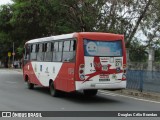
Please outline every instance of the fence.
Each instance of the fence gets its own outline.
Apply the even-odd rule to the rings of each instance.
[[[148,61],[144,63],[143,61],[143,63],[137,62],[131,62],[129,59],[129,51],[127,51],[128,70],[127,71],[127,88],[130,89],[135,89],[141,91],[159,92],[160,92],[160,63],[158,63],[154,62],[154,53],[153,49],[151,50],[149,50],[148,59]]]
[[[127,73],[127,88],[131,89],[135,89],[141,91],[147,91],[156,92],[160,92],[160,73],[159,71],[155,71],[141,70],[128,70]]]

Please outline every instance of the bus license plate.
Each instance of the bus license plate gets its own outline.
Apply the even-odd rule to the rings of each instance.
[[[109,76],[109,74],[100,74],[99,77],[99,81],[103,81],[101,82],[106,81],[110,81]]]
[[[99,79],[100,82],[109,81],[111,80],[109,79]]]

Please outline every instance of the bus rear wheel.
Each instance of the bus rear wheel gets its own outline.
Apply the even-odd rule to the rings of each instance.
[[[84,95],[89,96],[95,96],[97,94],[98,90],[94,89],[90,90],[83,90]]]
[[[52,97],[57,97],[59,93],[58,94],[58,90],[55,89],[54,82],[51,82],[49,85],[50,93]]]
[[[27,80],[27,85],[28,89],[34,89],[34,84],[32,82],[31,84],[29,80]]]

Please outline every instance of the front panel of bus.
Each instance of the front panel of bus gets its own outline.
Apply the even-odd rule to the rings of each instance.
[[[103,34],[98,35],[100,34],[94,35],[83,35],[82,36],[78,38],[81,39],[79,43],[79,48],[77,52],[80,52],[80,54],[77,54],[78,60],[78,64],[77,68],[79,73],[77,77],[76,86],[76,90],[89,89],[121,89],[126,88],[126,58],[125,47],[124,43],[123,36],[121,35]]]

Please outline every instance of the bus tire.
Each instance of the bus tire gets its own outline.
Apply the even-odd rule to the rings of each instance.
[[[53,97],[57,97],[59,93],[58,94],[58,90],[55,89],[54,82],[52,82],[54,81],[50,82],[49,87],[51,96]]]
[[[87,96],[95,96],[97,94],[98,90],[96,89],[93,89],[89,90],[83,90],[84,95]]]
[[[32,82],[31,84],[29,80],[27,80],[27,85],[28,89],[34,89],[34,84]]]

